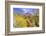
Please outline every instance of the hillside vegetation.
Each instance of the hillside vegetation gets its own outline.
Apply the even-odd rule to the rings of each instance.
[[[29,16],[21,15],[17,14],[15,15],[14,16],[14,20],[13,18],[14,23],[14,27],[20,28],[21,26],[21,28],[24,27],[24,28],[27,27],[39,27],[39,16],[36,15],[32,16],[31,15]]]

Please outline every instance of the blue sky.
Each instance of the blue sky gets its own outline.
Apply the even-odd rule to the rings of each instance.
[[[32,14],[37,13],[38,10],[39,12],[39,9],[31,8],[13,8],[13,12],[19,14],[31,13]]]

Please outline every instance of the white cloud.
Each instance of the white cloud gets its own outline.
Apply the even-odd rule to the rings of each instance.
[[[27,10],[25,9],[23,9],[24,13],[27,13]]]

